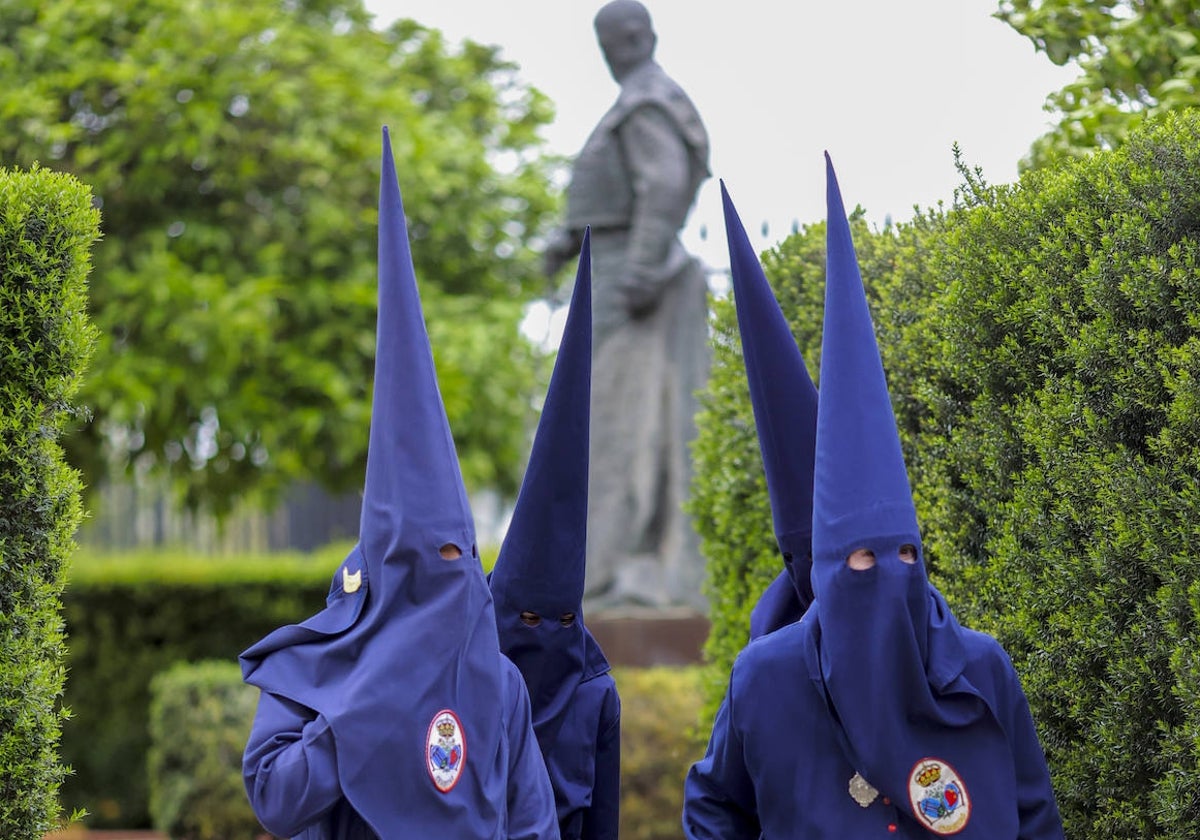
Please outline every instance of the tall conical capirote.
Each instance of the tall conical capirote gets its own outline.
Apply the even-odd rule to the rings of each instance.
[[[597,720],[589,716],[591,701],[582,696],[584,683],[607,674],[610,665],[584,623],[582,600],[585,580],[592,331],[590,230],[585,229],[573,294],[550,383],[515,509],[490,579],[501,649],[521,672],[529,692],[533,727],[553,786],[559,819],[565,820],[591,806],[596,770]]]
[[[385,128],[379,211],[378,273],[379,277],[379,302],[372,415],[359,539],[369,564],[388,555],[396,543],[428,532],[470,554],[474,547],[474,527],[454,445],[437,382],[436,372],[418,293],[404,211],[389,136]]]
[[[523,608],[547,617],[566,611],[581,612],[584,587],[587,521],[592,332],[590,229],[583,237],[574,289],[555,364],[517,501],[490,580],[495,599],[519,599]]]
[[[813,479],[818,394],[803,359],[723,181],[721,185],[726,232],[737,318],[759,445],[766,476],[776,538],[796,594],[794,607],[783,612],[796,621],[812,601],[811,558]]]
[[[473,523],[437,381],[416,282],[389,134],[385,127],[379,192],[378,311],[374,394],[359,541],[336,571],[325,610],[299,624],[280,628],[244,652],[241,659],[246,682],[312,710],[327,721],[336,744],[336,785],[351,807],[380,837],[432,836],[437,833],[482,840],[495,837],[503,823],[508,781],[503,762],[506,699],[492,599],[477,557]],[[257,765],[248,744],[245,767],[248,775]]]
[[[818,413],[813,547],[815,559],[836,555],[836,563],[844,560],[846,546],[867,534],[908,535],[915,544],[919,534],[912,496],[889,393],[842,197],[831,162],[827,155],[827,257],[826,300],[822,342],[820,409]]]
[[[837,178],[827,154],[827,279],[815,459],[813,537],[814,626],[819,627],[820,667],[825,690],[842,729],[850,761],[869,784],[904,809],[901,815],[935,834],[955,833],[963,839],[1017,836],[1014,758],[993,709],[999,690],[993,678],[979,686],[962,677],[969,645],[981,651],[996,643],[968,637],[926,575],[921,538],[890,397]],[[956,780],[957,790],[933,815],[926,785],[934,765]],[[849,564],[848,559],[861,548],[872,553],[869,569]]]

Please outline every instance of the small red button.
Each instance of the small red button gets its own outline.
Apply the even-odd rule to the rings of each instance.
[[[891,805],[890,798],[886,797],[883,797],[882,802],[885,805]]]
[[[893,823],[888,825],[888,831],[893,833],[897,831],[897,825]]]

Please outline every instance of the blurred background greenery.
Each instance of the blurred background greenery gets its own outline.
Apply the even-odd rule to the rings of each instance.
[[[413,253],[447,409],[469,486],[511,494],[516,489],[546,365],[518,328],[525,304],[548,290],[535,259],[539,236],[557,209],[550,178],[559,162],[545,153],[539,132],[553,116],[553,106],[490,47],[467,43],[451,49],[438,34],[408,20],[377,32],[358,0],[202,2],[198,0],[4,2],[0,2],[0,161],[23,168],[35,163],[72,173],[93,188],[104,237],[94,250],[90,311],[101,337],[82,396],[90,415],[67,440],[70,460],[81,469],[91,492],[123,476],[170,490],[170,506],[225,515],[244,502],[267,509],[299,481],[337,492],[360,488],[364,467],[375,327],[375,224],[382,125],[389,124],[413,240]]]

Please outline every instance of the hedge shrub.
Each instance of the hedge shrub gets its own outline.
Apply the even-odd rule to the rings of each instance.
[[[151,742],[148,765],[154,826],[176,840],[247,840],[263,834],[245,796],[241,772],[241,756],[253,718],[259,690],[242,683],[239,667],[230,662],[205,662],[177,665],[153,679],[150,719]],[[684,776],[691,764],[703,754],[706,737],[697,727],[700,705],[700,668],[663,668],[641,669],[620,668],[613,671],[622,697],[622,784],[620,836],[626,840],[680,840]]]
[[[323,606],[332,575],[348,548],[343,546],[312,554],[219,559],[166,551],[117,557],[79,556],[63,599],[69,642],[70,676],[65,694],[75,716],[63,733],[63,753],[76,772],[62,787],[63,802],[69,807],[86,807],[93,827],[146,828],[150,823],[145,765],[150,739],[148,720],[151,679],[178,662],[218,659],[233,663],[241,651],[273,629],[311,615]]]
[[[154,827],[174,840],[248,840],[265,834],[248,805],[241,772],[241,760],[256,709],[258,690],[242,682],[240,668],[236,662],[214,660],[195,664],[180,663],[152,678],[149,720],[150,746],[147,763],[150,808]]]
[[[92,827],[143,828],[150,825],[147,782],[143,768],[150,740],[147,722],[152,678],[179,662],[218,659],[233,663],[240,652],[275,628],[307,618],[323,607],[332,575],[352,544],[334,544],[311,554],[278,554],[237,557],[204,557],[180,550],[144,551],[117,556],[80,551],[62,600],[69,637],[67,697],[75,717],[63,731],[62,750],[76,772],[63,784],[62,797],[68,807],[88,809]],[[480,551],[486,569],[494,563],[497,549],[488,546]]]
[[[929,268],[945,282],[929,311],[930,324],[937,325],[938,349],[926,361],[924,378],[933,384],[918,447],[932,454],[917,481],[937,504],[929,518],[947,592],[964,620],[997,636],[1015,658],[1040,727],[1071,838],[1191,838],[1200,835],[1200,690],[1196,662],[1200,455],[1200,116],[1193,112],[1153,123],[1119,150],[1022,180],[1017,188],[979,190],[972,207],[952,218]]]
[[[1123,147],[1056,169],[1027,174],[1015,185],[992,187],[967,170],[957,206],[889,231],[856,236],[906,453],[932,575],[964,623],[995,635],[1012,655],[1031,702],[1071,840],[1200,837],[1200,554],[1200,196],[1200,115],[1183,112],[1152,121]],[[702,460],[696,483],[722,513],[705,540],[717,592],[732,589],[722,582],[758,573],[741,558],[743,535],[726,524],[764,511],[757,494],[725,492],[728,477]],[[806,311],[785,299],[823,269],[814,245],[803,236],[786,241],[767,261],[792,323]],[[717,391],[709,399],[728,417],[744,409],[724,402],[745,397]],[[745,634],[717,613],[713,633]],[[709,650],[736,650],[736,638],[710,642]],[[723,681],[729,660],[712,657]]]
[[[60,701],[64,682],[61,604],[64,566],[74,548],[73,535],[81,517],[79,476],[64,463],[59,442],[70,419],[80,410],[72,401],[93,348],[96,333],[86,313],[90,247],[99,237],[99,214],[92,206],[91,191],[72,177],[36,167],[28,172],[0,169],[0,836],[17,840],[40,838],[59,819],[58,791],[66,770],[58,754],[61,721],[70,715]]]
[[[621,808],[619,834],[623,840],[682,840],[683,783],[689,767],[703,756],[709,733],[700,727],[704,668],[694,667],[616,668],[613,673],[622,702],[621,763]]]

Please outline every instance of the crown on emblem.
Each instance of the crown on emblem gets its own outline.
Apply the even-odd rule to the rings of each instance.
[[[924,768],[916,777],[917,782],[923,787],[927,787],[938,781],[941,775],[941,767],[937,764],[931,764]]]
[[[449,737],[455,733],[455,726],[453,721],[447,718],[437,723],[436,728],[439,734],[444,737]]]

